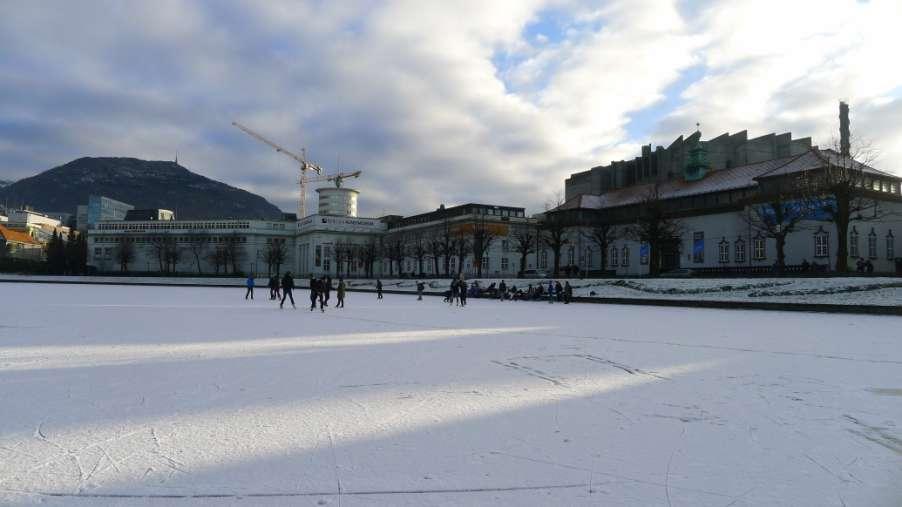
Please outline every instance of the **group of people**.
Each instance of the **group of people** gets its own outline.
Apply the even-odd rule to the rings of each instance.
[[[458,306],[465,307],[467,302],[468,292],[468,285],[465,279],[462,276],[460,279],[456,278],[452,280],[449,290],[445,292],[445,296],[444,301],[452,305],[456,304]]]
[[[289,270],[281,278],[277,275],[270,277],[268,283],[268,287],[270,291],[270,301],[280,301],[279,307],[283,308],[287,299],[293,308],[297,308],[292,294],[295,288],[294,278]],[[332,277],[310,278],[310,291],[311,311],[315,310],[317,301],[322,312],[328,305],[333,287]],[[337,299],[336,308],[344,308],[347,286],[344,280],[340,278],[335,288]],[[255,278],[250,274],[246,281],[246,289],[245,299],[254,300]],[[381,280],[379,284],[379,299],[381,299]]]
[[[445,291],[444,302],[462,307],[466,306],[468,297],[483,297],[496,298],[501,301],[510,300],[541,300],[546,299],[551,303],[556,301],[568,304],[572,301],[573,289],[568,280],[562,285],[559,281],[549,280],[547,284],[529,284],[525,290],[514,285],[508,287],[503,279],[497,286],[494,282],[484,289],[475,281],[470,285],[462,276],[452,280],[449,290]],[[270,277],[268,284],[271,301],[280,301],[279,307],[283,309],[286,299],[296,309],[293,293],[295,287],[294,278],[289,270],[281,278],[277,275]],[[311,277],[309,281],[310,295],[310,311],[315,311],[318,302],[320,310],[324,312],[329,303],[333,289],[333,280],[328,276],[319,278]],[[344,308],[348,284],[340,277],[335,291],[337,297],[336,308]],[[249,275],[246,282],[247,290],[244,298],[254,300],[255,278]],[[418,300],[422,300],[426,284],[419,280],[416,285]],[[380,279],[376,279],[377,300],[383,300],[383,285]]]
[[[862,274],[872,274],[874,271],[874,266],[870,259],[866,260],[860,257],[856,260],[856,272]]]
[[[556,301],[568,304],[572,301],[573,293],[573,288],[567,280],[563,285],[559,281],[549,280],[548,285],[538,284],[528,284],[527,289],[518,288],[515,284],[508,288],[504,280],[502,280],[496,289],[493,282],[486,291],[493,295],[502,301],[507,300],[517,300],[526,301],[547,299],[552,303]]]

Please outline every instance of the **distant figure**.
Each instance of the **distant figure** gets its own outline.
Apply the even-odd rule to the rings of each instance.
[[[865,266],[865,270],[867,274],[873,274],[874,270],[874,266],[870,259],[866,261]]]
[[[801,264],[801,268],[802,272],[808,272],[810,268],[810,265],[807,259],[803,259],[802,263]]]
[[[270,277],[269,281],[268,286],[270,290],[270,300],[276,300],[278,296],[279,280],[278,274],[277,274]]]
[[[455,300],[459,300],[459,283],[457,279],[454,279],[451,281],[448,300],[449,304],[453,305],[455,302]]]
[[[555,293],[557,301],[559,302],[563,301],[563,288],[560,282],[556,280],[555,285]]]
[[[507,286],[504,280],[502,280],[499,285],[498,288],[498,294],[499,300],[503,301],[506,297]]]
[[[379,300],[383,299],[383,287],[382,283],[380,279],[377,279],[376,283],[377,299],[380,299]]]
[[[859,257],[856,262],[856,271],[859,273],[864,273],[865,271],[865,263],[863,258]]]
[[[323,297],[322,306],[328,306],[328,301],[329,301],[332,288],[332,281],[331,277],[326,277],[324,280],[323,294],[322,292]]]
[[[554,303],[554,295],[555,285],[553,281],[549,280],[548,284],[548,288],[547,290],[549,303],[552,304]]]
[[[254,299],[254,291],[255,281],[253,275],[249,275],[246,281],[247,289],[245,298],[247,301],[248,297],[252,300]]]
[[[565,281],[565,284],[563,289],[564,291],[564,303],[568,305],[571,301],[572,297],[572,291],[573,293],[572,287],[569,283],[569,281]]]
[[[339,278],[339,282],[337,288],[337,301],[336,308],[344,308],[344,302],[346,290],[346,285],[343,279]]]
[[[422,281],[418,281],[416,285],[418,297],[418,300],[422,300],[422,297],[425,285]]]
[[[467,298],[468,294],[467,293],[467,282],[463,278],[459,282],[459,298],[461,307],[466,307]]]
[[[316,307],[316,303],[319,296],[319,281],[311,276],[309,283],[310,287],[310,296],[309,294],[311,304],[310,307],[310,311],[314,311]]]
[[[294,281],[290,271],[287,271],[283,277],[281,282],[282,290],[283,295],[280,304],[280,308],[284,308],[283,307],[286,297],[290,299],[293,308],[296,308],[295,303],[293,296]]]

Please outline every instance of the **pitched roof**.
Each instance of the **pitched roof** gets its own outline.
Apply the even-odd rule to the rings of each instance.
[[[673,199],[722,191],[757,187],[759,178],[786,175],[820,168],[830,161],[836,161],[840,155],[832,150],[821,150],[813,148],[800,154],[727,169],[723,169],[710,172],[703,179],[689,182],[679,179],[670,180],[657,183],[657,192],[661,199]],[[652,192],[656,183],[652,182],[612,190],[600,195],[580,195],[572,198],[558,208],[562,210],[571,209],[602,209],[640,203]],[[856,162],[858,169],[870,174],[898,178],[898,176],[879,171],[866,165]]]
[[[24,232],[11,229],[3,225],[0,225],[0,235],[8,242],[13,242],[27,244],[40,245],[40,243],[34,239],[28,234]]]

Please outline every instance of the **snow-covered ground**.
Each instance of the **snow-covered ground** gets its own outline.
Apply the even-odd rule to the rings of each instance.
[[[446,505],[899,506],[902,496],[902,318],[702,309],[472,301],[467,308],[449,307],[438,299],[388,294],[381,303],[368,293],[350,293],[345,310],[280,310],[264,297],[246,303],[242,289],[32,284],[0,284],[0,505]],[[306,291],[297,292],[299,307],[306,301]]]
[[[831,277],[827,278],[727,278],[593,279],[568,279],[574,287],[574,296],[584,297],[689,300],[752,302],[902,306],[902,277]],[[0,274],[0,281],[36,281],[123,284],[151,284],[232,286],[241,287],[245,285],[245,278],[72,276]],[[418,279],[382,279],[385,290],[415,292]],[[548,279],[505,279],[507,285],[525,289],[530,284],[547,286]],[[451,279],[426,279],[427,291],[438,292],[447,290]],[[349,279],[350,289],[375,290],[375,279]],[[480,279],[475,281],[484,288],[493,283],[499,283],[502,279]],[[258,287],[266,286],[268,280],[262,278],[255,280]],[[299,279],[295,282],[302,287],[307,285],[307,279]]]

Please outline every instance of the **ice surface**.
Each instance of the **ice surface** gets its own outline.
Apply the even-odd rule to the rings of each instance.
[[[697,506],[788,505],[902,505],[902,318],[892,317],[471,300],[467,308],[450,307],[434,297],[422,300],[406,295],[349,293],[346,309],[308,312],[306,290],[295,293],[299,310],[280,310],[258,289],[256,302],[245,302],[242,289],[4,283],[0,293],[0,505],[686,505]]]

